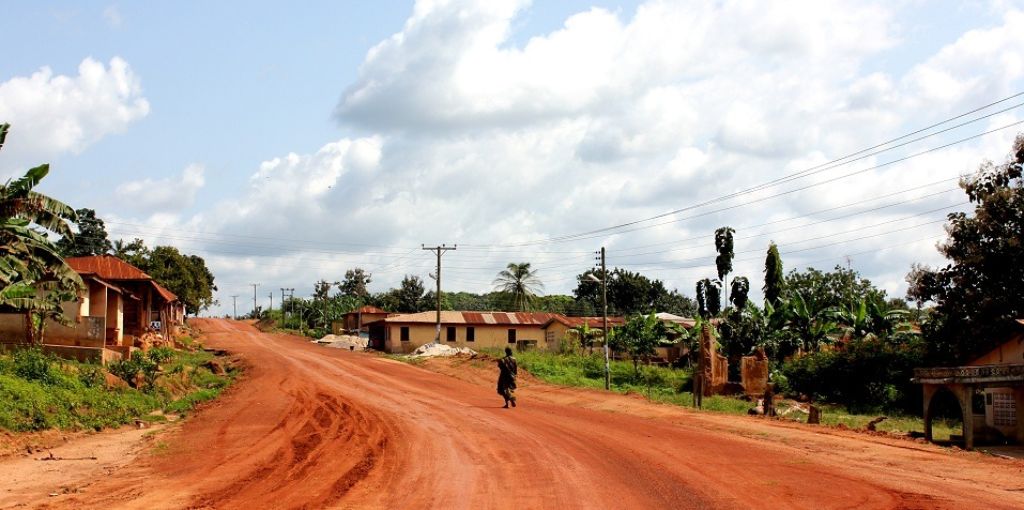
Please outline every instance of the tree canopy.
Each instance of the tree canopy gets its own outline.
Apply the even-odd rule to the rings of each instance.
[[[669,291],[661,280],[652,280],[641,274],[618,268],[614,268],[608,275],[607,287],[609,314],[616,315],[647,314],[655,312],[666,312],[684,316],[691,316],[697,311],[693,301],[675,290]],[[578,304],[584,304],[599,312],[601,308],[601,284],[590,279],[588,274],[600,279],[602,275],[600,269],[590,269],[577,276],[577,284],[574,295]]]
[[[799,295],[809,309],[816,312],[824,309],[846,307],[850,304],[861,301],[873,301],[884,302],[886,298],[886,292],[874,286],[871,281],[860,276],[858,271],[836,265],[833,271],[826,272],[813,268],[808,268],[803,271],[793,270],[787,276],[785,282],[787,298],[792,298]]]
[[[108,237],[103,220],[97,217],[94,209],[82,208],[76,210],[77,219],[74,223],[78,231],[74,237],[62,237],[56,245],[62,256],[67,257],[94,256],[109,253],[114,249]]]
[[[973,214],[958,212],[949,214],[946,229],[949,238],[937,248],[950,262],[946,267],[934,269],[917,265],[908,276],[908,297],[919,302],[932,302],[936,304],[930,320],[923,325],[929,349],[929,357],[936,362],[960,363],[992,347],[1005,338],[1015,319],[1024,318],[1024,198],[1024,180],[1021,175],[1024,164],[1024,134],[1016,138],[1010,156],[1002,164],[984,163],[974,175],[961,180],[960,185],[974,206]]]
[[[344,295],[354,297],[364,298],[369,295],[368,286],[371,282],[371,278],[372,274],[367,272],[361,268],[356,268],[347,270],[342,281],[338,286],[340,292]]]
[[[785,287],[785,279],[781,257],[776,244],[773,241],[769,246],[766,257],[764,273],[764,283],[763,290],[765,301],[775,307],[779,307]]]
[[[203,258],[196,255],[183,254],[177,248],[170,246],[157,246],[151,249],[139,238],[127,243],[122,240],[115,241],[112,246],[113,255],[144,271],[169,290],[177,295],[185,306],[186,313],[194,315],[214,304],[213,292],[217,290],[212,272],[208,269]]]
[[[544,287],[535,270],[532,271],[530,262],[509,263],[506,268],[500,272],[492,283],[496,292],[502,293],[515,310],[525,311],[531,309],[535,297],[539,295]]]

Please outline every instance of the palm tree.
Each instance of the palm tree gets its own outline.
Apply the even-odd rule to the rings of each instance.
[[[534,298],[543,290],[544,286],[537,276],[536,271],[530,270],[531,263],[509,263],[506,269],[500,272],[493,282],[495,291],[505,295],[516,310],[524,311],[529,309]]]
[[[51,319],[67,322],[60,303],[72,298],[84,285],[79,275],[66,264],[45,232],[39,232],[35,226],[68,238],[74,237],[68,222],[77,220],[74,209],[61,202],[32,190],[48,174],[49,166],[45,164],[31,169],[22,177],[0,185],[0,307],[26,313],[28,340],[41,343],[46,320]],[[0,147],[2,147],[9,129],[9,124],[0,124]]]

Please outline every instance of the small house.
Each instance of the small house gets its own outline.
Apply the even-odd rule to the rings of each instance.
[[[555,314],[532,312],[486,312],[442,311],[440,315],[440,342],[455,347],[468,347],[475,350],[482,348],[503,348],[508,346],[523,349],[544,345],[545,340],[544,327]],[[421,346],[434,341],[437,336],[437,311],[395,315],[384,319],[385,330],[384,351],[392,353],[409,353]]]

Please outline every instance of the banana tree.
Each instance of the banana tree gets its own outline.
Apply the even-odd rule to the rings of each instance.
[[[581,347],[589,347],[590,353],[593,353],[593,333],[588,323],[585,321],[579,326],[571,328],[571,331],[575,332],[580,343]]]
[[[0,307],[25,313],[28,340],[34,343],[41,343],[47,319],[68,322],[61,306],[63,302],[74,298],[84,285],[78,274],[68,266],[58,253],[54,244],[39,228],[69,238],[74,237],[68,221],[76,221],[76,215],[71,206],[32,190],[49,173],[49,166],[44,164],[28,170],[24,176],[0,185]],[[2,147],[9,130],[9,124],[0,124],[0,147]]]
[[[829,335],[837,330],[838,324],[831,319],[831,312],[827,310],[815,310],[810,307],[804,297],[799,293],[794,293],[787,306],[786,328],[793,332],[798,338],[798,346],[805,351],[815,351],[823,344],[830,342]]]

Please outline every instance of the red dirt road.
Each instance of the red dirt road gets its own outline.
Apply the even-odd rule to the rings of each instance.
[[[378,357],[316,346],[293,337],[263,334],[245,324],[218,320],[201,320],[207,345],[236,353],[246,361],[246,376],[220,400],[163,438],[167,446],[88,484],[86,493],[51,498],[42,505],[57,508],[554,508],[560,510],[579,508],[1024,508],[1024,464],[967,452],[953,453],[933,446],[793,425],[780,425],[753,418],[717,415],[643,402],[638,399],[531,383],[520,391],[521,407],[505,411],[488,380],[468,364],[456,378]]]

